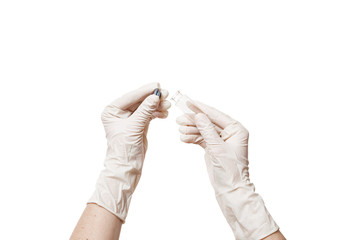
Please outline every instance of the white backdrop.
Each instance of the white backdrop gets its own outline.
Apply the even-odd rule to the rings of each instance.
[[[360,43],[360,6],[358,1],[201,1],[197,0],[169,1],[89,1],[71,0],[55,1],[41,0],[27,1],[5,0],[0,2],[0,105],[1,109],[0,140],[0,239],[68,239],[92,193],[105,156],[106,142],[99,114],[107,104],[123,94],[148,82],[157,81],[172,94],[179,89],[192,98],[200,100],[221,110],[241,122],[250,131],[249,154],[251,179],[287,239],[357,239],[358,234],[360,207],[359,185],[360,97],[359,91]],[[167,120],[153,120],[148,134],[149,146],[141,179],[132,201],[127,221],[123,227],[120,239],[134,240],[145,239],[233,239],[232,233],[216,202],[207,174],[201,147],[181,143],[175,118],[181,113],[172,106]]]

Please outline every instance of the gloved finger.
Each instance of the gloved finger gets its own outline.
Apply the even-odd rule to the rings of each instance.
[[[183,142],[188,143],[197,144],[204,148],[206,147],[206,144],[203,137],[202,136],[198,134],[199,135],[180,135],[180,140]]]
[[[168,111],[163,111],[159,112],[161,111],[157,111],[153,113],[152,116],[154,118],[159,118],[163,119],[168,117]]]
[[[170,101],[166,100],[162,100],[164,101],[161,101],[158,107],[157,111],[164,111],[168,110],[171,106],[171,105]]]
[[[201,104],[205,107],[202,109],[204,109],[208,108],[208,112],[213,116],[212,122],[216,124],[215,127],[223,140],[229,142],[233,142],[246,141],[247,143],[247,139],[249,135],[248,130],[239,122],[233,119],[227,115],[215,109],[200,102],[196,101],[197,106],[194,105],[190,102],[188,104],[190,109],[197,113],[202,111],[198,106],[201,106]],[[225,128],[223,129],[222,129],[216,126],[221,124],[222,123],[216,120],[216,119],[215,115],[210,112],[216,112],[216,116],[220,116],[217,119],[221,120],[221,121],[225,120],[227,121],[223,124],[227,124]],[[211,119],[209,115],[205,114],[210,118]],[[234,137],[231,139],[229,138]],[[218,130],[221,129],[220,131]]]
[[[160,100],[162,101],[166,99],[168,97],[169,93],[166,89],[161,89],[160,92],[161,92],[161,96]]]
[[[118,108],[118,109],[125,110],[132,106],[132,105],[143,102],[146,97],[153,93],[156,88],[160,88],[160,84],[158,82],[154,82],[143,86],[135,90],[130,92],[115,100],[110,104]]]
[[[191,120],[189,119],[191,118],[186,117],[186,115],[184,114],[176,118],[176,123],[182,126],[196,126],[195,122]]]
[[[152,94],[146,98],[145,99],[136,110],[130,117],[130,119],[136,123],[140,127],[144,127],[147,122],[152,119],[152,117],[153,113],[157,110],[160,99],[157,95]]]
[[[179,127],[179,131],[181,134],[188,135],[192,135],[196,134],[200,135],[200,133],[197,127],[191,126],[181,126]]]
[[[193,107],[200,109],[211,121],[212,122],[218,126],[223,129],[225,128],[229,125],[235,122],[237,122],[236,121],[226,114],[212,107],[198,101],[193,101],[195,106]],[[192,103],[188,103],[189,107],[191,107]]]
[[[240,142],[243,143],[247,142],[249,136],[249,132],[248,131],[241,123],[237,122],[234,123],[228,126],[221,132],[221,136],[224,141],[231,143],[231,142],[240,143]]]
[[[205,114],[201,113],[195,115],[195,121],[196,125],[204,139],[207,145],[217,145],[223,143],[225,143],[224,142],[217,131],[216,131],[215,127],[210,120]]]
[[[181,126],[192,126],[196,127],[196,125],[194,121],[193,122],[192,118],[187,117],[188,114],[184,114],[182,115],[178,117],[177,116],[176,122]],[[215,128],[218,133],[222,132],[223,130],[223,129],[215,125],[214,126]]]

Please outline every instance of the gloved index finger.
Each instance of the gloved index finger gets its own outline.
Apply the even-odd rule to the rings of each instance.
[[[162,89],[160,90],[161,94],[161,98],[160,96],[161,100],[164,100],[168,97],[169,93],[166,89]]]
[[[196,104],[196,106],[202,113],[206,114],[211,121],[212,122],[221,128],[224,129],[235,121],[231,117],[224,113],[212,107],[198,101],[193,101],[193,104]]]
[[[160,88],[160,84],[158,82],[154,82],[145,85],[137,89],[130,92],[115,100],[110,104],[120,109],[124,110],[137,103],[139,103],[143,101],[146,97],[153,93],[156,88]]]
[[[187,107],[191,110],[196,114],[201,113],[203,113],[203,111],[202,111],[193,103],[189,101],[186,102]]]

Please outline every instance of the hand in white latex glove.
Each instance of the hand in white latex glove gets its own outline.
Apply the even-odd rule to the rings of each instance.
[[[177,118],[177,122],[180,126],[181,140],[187,143],[193,143],[198,144],[205,149],[205,159],[210,180],[216,194],[216,198],[224,215],[232,229],[237,240],[243,239],[245,240],[252,239],[257,240],[265,237],[278,230],[278,227],[266,209],[262,198],[255,191],[254,185],[250,182],[248,170],[248,141],[249,133],[240,123],[227,115],[211,107],[199,102],[193,102],[196,104],[189,107],[198,113],[195,116],[183,115]]]
[[[169,101],[165,100],[168,95],[166,90],[161,90],[161,97],[153,94],[154,90],[160,87],[158,83],[151,83],[129,93],[117,99],[105,108],[101,116],[105,129],[108,147],[104,164],[105,168],[100,174],[97,182],[95,192],[87,203],[95,203],[105,208],[117,216],[124,222],[126,218],[132,195],[140,178],[144,159],[147,148],[147,140],[146,136],[150,121],[154,118],[166,118],[168,114],[167,110],[171,105]]]

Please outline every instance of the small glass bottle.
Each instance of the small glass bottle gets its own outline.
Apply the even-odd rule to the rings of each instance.
[[[174,102],[177,107],[181,109],[184,113],[193,114],[194,114],[194,110],[193,112],[188,106],[187,103],[192,103],[192,100],[188,97],[187,96],[182,94],[180,91],[176,91],[176,93],[172,96],[171,100]]]

